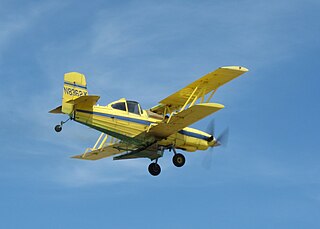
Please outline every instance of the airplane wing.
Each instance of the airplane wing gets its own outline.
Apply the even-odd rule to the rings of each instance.
[[[162,152],[159,152],[156,144],[154,143],[148,146],[140,148],[124,154],[122,154],[113,158],[113,160],[122,160],[126,159],[143,158],[148,158],[151,160],[158,159],[156,158],[162,157]]]
[[[95,149],[91,151],[81,154],[80,155],[72,156],[72,158],[88,160],[97,160],[108,157],[123,153],[124,152],[133,150],[137,148],[136,146],[130,145],[126,143],[122,142],[117,142],[119,143],[114,143],[98,149]]]
[[[222,67],[206,75],[190,84],[189,85],[173,94],[159,102],[159,104],[155,106],[150,109],[151,111],[159,114],[163,114],[165,107],[169,107],[171,111],[179,110],[187,101],[189,105],[195,98],[199,98],[207,94],[223,85],[228,82],[248,71],[248,69],[244,67],[236,66],[228,66],[226,67]],[[196,89],[195,93],[192,92]]]
[[[115,160],[127,159],[138,158],[149,158],[152,160],[162,156],[162,155],[158,153],[156,145],[154,143],[144,146],[138,146],[121,142],[117,143],[111,144],[110,145],[97,149],[78,155],[72,156],[72,158],[87,160],[97,160],[108,157],[118,155],[120,155],[113,158]]]
[[[169,121],[170,122],[163,122],[158,124],[158,125],[151,127],[148,133],[156,137],[157,138],[165,138],[192,124],[205,117],[223,108],[224,108],[224,106],[220,104],[214,103],[202,103],[193,106],[174,115],[172,117]]]

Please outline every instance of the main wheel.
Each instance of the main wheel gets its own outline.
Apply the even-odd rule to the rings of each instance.
[[[56,125],[54,129],[55,129],[56,132],[61,132],[62,128],[62,126],[60,125]]]
[[[161,171],[161,167],[156,163],[151,163],[148,168],[149,172],[151,175],[155,176],[159,175]]]
[[[175,154],[172,160],[174,165],[177,167],[182,167],[185,163],[185,159],[184,155],[183,155],[179,153],[177,154]]]

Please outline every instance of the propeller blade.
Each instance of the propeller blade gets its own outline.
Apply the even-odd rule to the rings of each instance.
[[[202,165],[204,168],[208,170],[211,169],[213,157],[213,148],[212,148],[208,150],[207,149],[207,153],[206,151],[202,161]]]
[[[221,145],[225,147],[227,146],[229,133],[229,128],[226,128],[216,139],[217,141],[215,145],[210,147],[211,148],[207,150],[206,154],[203,158],[202,162],[202,166],[206,169],[210,169],[212,165],[213,157],[213,149],[215,146],[219,146]],[[207,128],[207,132],[209,135],[210,133],[212,137],[208,139],[209,142],[213,140],[214,139],[215,129],[215,122],[213,118],[208,125]]]
[[[207,127],[207,133],[211,134],[213,136],[215,132],[215,121],[213,118],[209,123]]]
[[[228,143],[229,132],[229,128],[227,128],[218,136],[217,140],[222,146],[226,147]]]

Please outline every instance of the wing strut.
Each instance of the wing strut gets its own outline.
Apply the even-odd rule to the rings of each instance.
[[[184,110],[189,103],[191,99],[197,90],[198,89],[198,85],[193,91],[191,95],[190,95],[188,99],[183,106],[180,111],[180,112]]]
[[[111,137],[110,141],[107,142],[109,135],[105,134],[106,133],[101,133],[101,134],[93,147],[94,148],[87,148],[85,152],[83,153],[81,157],[84,158],[85,158],[87,153],[90,153],[94,151],[101,151],[105,146],[106,145],[110,145],[114,144],[117,140],[114,139],[116,138]]]

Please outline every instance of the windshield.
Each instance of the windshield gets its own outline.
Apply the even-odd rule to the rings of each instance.
[[[131,114],[132,113],[140,115],[139,104],[137,102],[133,101],[127,101],[128,110]]]

